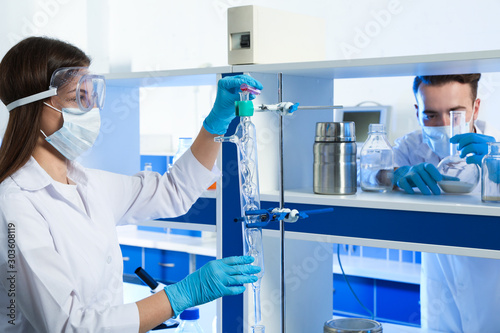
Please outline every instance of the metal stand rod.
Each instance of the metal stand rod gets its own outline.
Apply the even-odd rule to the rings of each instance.
[[[281,321],[282,333],[286,333],[285,318],[285,270],[285,222],[280,219],[280,253],[281,257],[280,274],[281,308],[280,315]],[[279,169],[280,167],[279,181],[280,203],[279,208],[284,209],[284,171],[283,128],[283,115],[279,115]],[[283,80],[282,73],[278,73],[278,103],[283,102]]]
[[[342,109],[343,105],[324,106],[300,106],[300,105],[296,108],[299,110],[313,110],[330,109]]]

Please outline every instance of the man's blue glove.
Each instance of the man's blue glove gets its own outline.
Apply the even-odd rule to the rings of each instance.
[[[474,133],[467,133],[463,134],[459,134],[454,136],[449,141],[454,144],[458,144],[457,149],[461,152],[459,157],[463,158],[467,155],[472,153],[473,155],[467,157],[465,161],[469,164],[475,163],[481,167],[482,160],[485,155],[488,154],[488,142],[496,142],[495,138],[490,136]]]
[[[421,163],[414,166],[403,166],[398,168],[394,173],[393,184],[399,187],[409,194],[415,194],[413,187],[418,187],[423,195],[430,195],[432,190],[432,194],[438,195],[441,193],[440,188],[436,183],[448,177],[442,175],[432,163]]]
[[[179,282],[165,287],[165,291],[169,299],[172,308],[176,317],[187,308],[203,304],[224,296],[242,294],[245,290],[243,284],[256,282],[259,279],[253,275],[248,275],[258,273],[262,270],[258,266],[250,265],[255,259],[250,256],[235,256],[222,259],[210,261],[202,267]]]
[[[203,127],[212,134],[222,135],[226,133],[228,126],[235,117],[235,101],[240,101],[240,86],[244,83],[257,89],[262,90],[262,84],[258,81],[247,75],[237,75],[235,76],[228,76],[218,81],[218,87],[216,99],[213,107],[210,113],[204,120]],[[254,100],[255,96],[251,94],[249,98]]]

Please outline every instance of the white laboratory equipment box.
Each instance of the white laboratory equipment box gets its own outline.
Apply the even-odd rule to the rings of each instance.
[[[325,49],[326,41],[325,32],[326,28],[325,19],[258,6],[250,5],[228,8],[228,63],[232,65],[282,63],[287,62],[314,61],[325,60]]]

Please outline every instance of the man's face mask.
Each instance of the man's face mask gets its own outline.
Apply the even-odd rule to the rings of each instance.
[[[69,68],[60,68],[52,74],[49,90],[30,96],[23,98],[11,103],[7,107],[8,111],[12,111],[16,107],[51,97],[51,104],[43,102],[47,106],[57,111],[62,113],[64,121],[63,127],[52,134],[48,136],[41,130],[47,141],[69,160],[73,160],[87,150],[92,147],[99,133],[100,125],[100,116],[99,111],[103,107],[105,95],[105,81],[103,76],[93,75],[88,72],[88,68],[84,67],[73,67]]]

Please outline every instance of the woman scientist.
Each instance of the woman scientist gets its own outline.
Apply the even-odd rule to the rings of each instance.
[[[151,172],[127,176],[84,168],[73,160],[93,145],[99,131],[101,110],[104,100],[105,85],[103,77],[89,73],[90,60],[81,50],[67,43],[47,38],[31,37],[20,42],[7,53],[0,63],[0,98],[10,112],[8,124],[0,152],[0,332],[145,332],[187,308],[208,302],[222,296],[243,293],[243,284],[258,281],[254,275],[260,268],[249,264],[254,260],[250,257],[233,257],[212,261],[184,279],[147,298],[132,304],[123,304],[122,274],[123,266],[115,225],[184,214],[221,172],[213,169],[220,144],[214,142],[214,137],[224,133],[234,116],[234,101],[238,99],[239,86],[242,82],[262,89],[261,84],[246,75],[220,79],[214,106],[192,146],[164,176]]]

